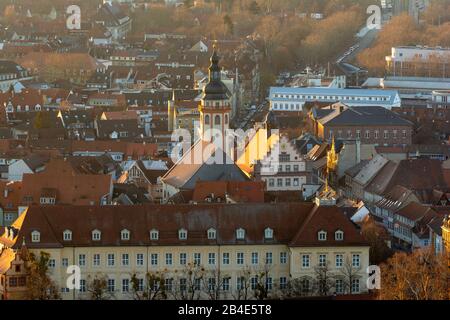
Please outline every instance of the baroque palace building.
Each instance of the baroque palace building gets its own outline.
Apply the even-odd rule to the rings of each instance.
[[[174,205],[116,206],[51,206],[31,207],[16,220],[12,227],[7,227],[0,237],[0,296],[4,299],[20,298],[26,291],[27,276],[23,264],[23,252],[29,251],[39,255],[42,250],[50,254],[50,276],[54,280],[63,299],[90,299],[89,285],[97,277],[105,277],[107,285],[106,290],[111,299],[133,299],[131,278],[138,278],[138,292],[146,290],[146,275],[158,275],[162,278],[168,299],[177,299],[183,296],[191,279],[200,298],[208,299],[213,291],[222,299],[254,298],[253,291],[261,281],[271,297],[277,297],[286,291],[292,281],[300,281],[302,294],[313,295],[317,290],[314,279],[319,267],[326,268],[333,279],[329,294],[354,294],[367,292],[367,268],[369,264],[369,246],[363,239],[357,229],[336,206],[322,205],[318,203],[239,204]],[[81,273],[80,289],[67,288],[67,268],[72,265],[80,266]],[[244,289],[248,292],[248,296],[243,296]]]

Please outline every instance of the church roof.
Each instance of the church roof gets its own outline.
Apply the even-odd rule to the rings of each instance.
[[[222,181],[226,180],[245,181],[249,179],[234,162],[222,149],[218,148],[212,143],[201,140],[198,140],[184,155],[167,173],[162,179],[164,183],[168,184],[178,189],[194,189],[196,181]]]
[[[204,89],[202,99],[207,100],[229,100],[229,91],[225,84],[221,80],[221,70],[219,64],[220,58],[218,55],[215,46],[213,53],[210,59],[211,63],[209,69],[209,80]]]

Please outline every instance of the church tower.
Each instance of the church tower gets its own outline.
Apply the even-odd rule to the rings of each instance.
[[[201,102],[199,106],[200,118],[200,136],[203,141],[213,142],[214,140],[218,138],[222,139],[222,147],[225,151],[225,145],[226,131],[229,127],[231,112],[231,103],[230,94],[226,86],[221,80],[221,70],[219,66],[220,57],[218,55],[216,45],[214,45],[213,53],[210,59],[209,76],[209,80],[203,90]]]

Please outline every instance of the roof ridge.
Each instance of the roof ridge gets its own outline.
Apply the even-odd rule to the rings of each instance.
[[[297,240],[301,235],[303,231],[311,220],[312,218],[318,210],[319,208],[319,206],[315,205],[312,209],[303,223],[300,227],[298,231],[295,235],[293,239],[291,240],[290,245],[298,241]]]

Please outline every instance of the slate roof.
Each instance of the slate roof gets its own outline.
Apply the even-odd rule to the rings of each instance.
[[[179,189],[194,189],[196,180],[205,181],[230,180],[244,181],[249,179],[234,162],[226,155],[224,151],[220,149],[216,149],[214,145],[208,142],[198,140],[184,155],[167,173],[163,178],[164,183],[171,185]],[[221,156],[216,156],[222,160],[222,164],[212,163],[208,164],[208,162],[215,158],[216,152]]]
[[[360,126],[371,126],[375,125],[384,126],[414,126],[411,122],[402,118],[397,114],[382,107],[372,106],[374,107],[368,107],[362,106],[360,107],[351,107],[341,112],[336,112],[336,114],[331,114],[319,120],[319,122],[327,126],[351,126],[355,125]]]

